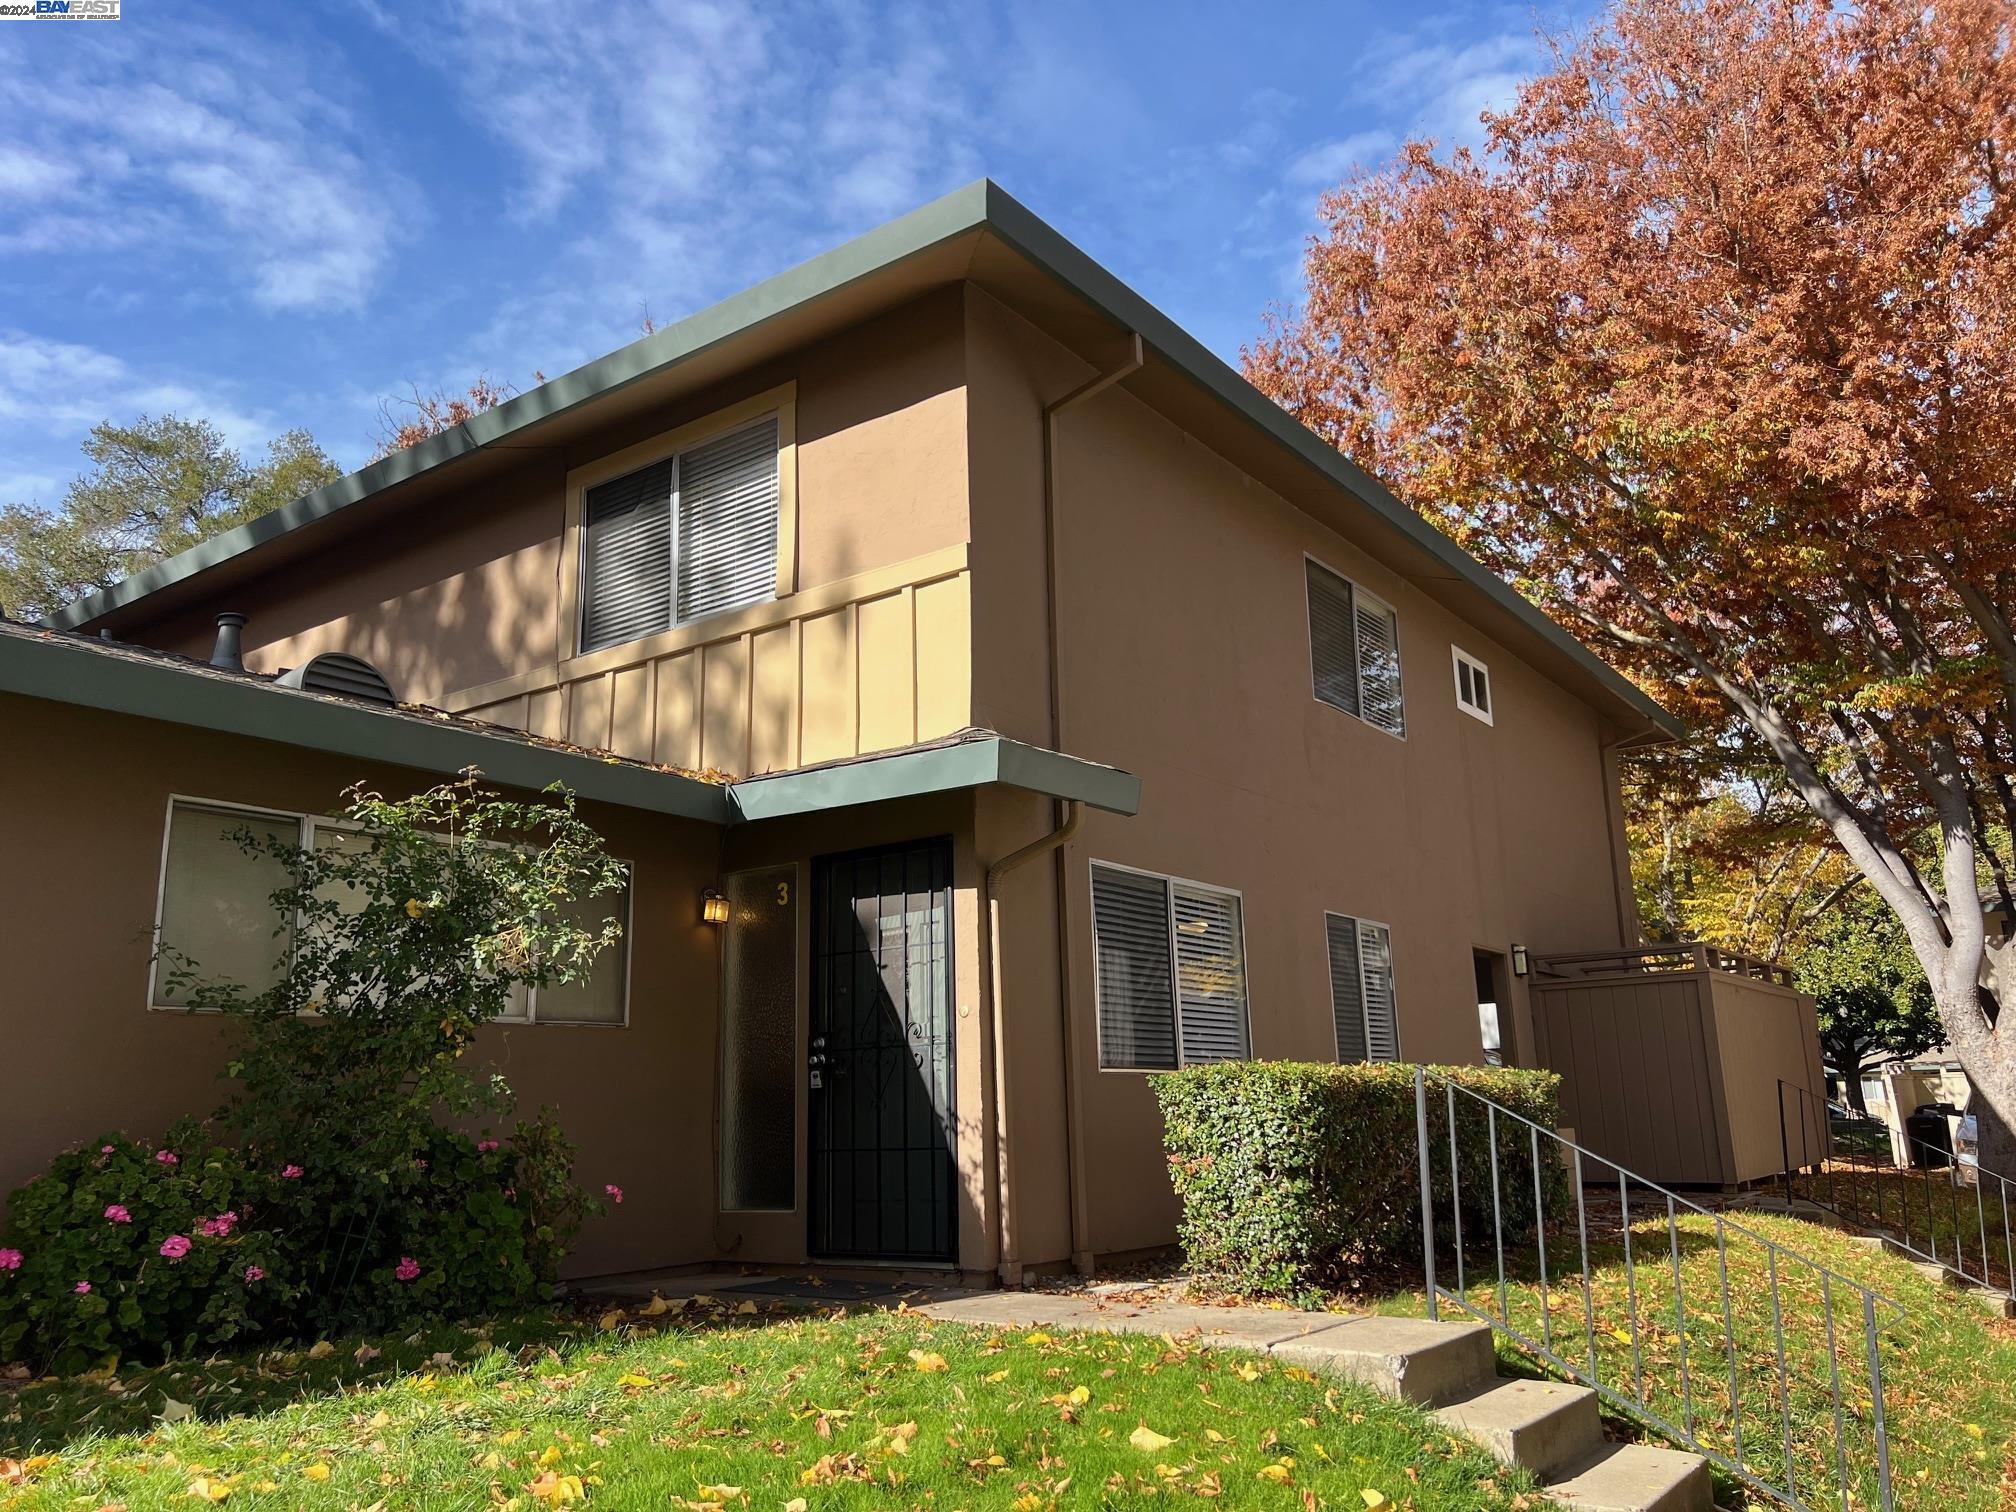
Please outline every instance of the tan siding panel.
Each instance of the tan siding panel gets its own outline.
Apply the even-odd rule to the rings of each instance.
[[[810,764],[855,754],[855,665],[851,607],[804,620],[802,627],[802,734],[801,763]]]
[[[918,587],[915,596],[917,706],[917,739],[930,740],[972,724],[969,578],[963,574]]]
[[[610,748],[618,753],[638,759],[650,759],[653,748],[654,697],[652,664],[648,664],[619,670],[613,674]]]
[[[916,688],[911,596],[906,592],[860,603],[858,627],[859,642],[860,714],[859,749],[864,752],[887,749],[912,743],[916,733],[915,706]]]
[[[797,660],[793,627],[787,625],[755,634],[751,639],[754,685],[753,691],[752,744],[748,766],[751,773],[783,771],[794,765],[797,710]]]
[[[564,739],[566,735],[565,709],[566,705],[566,690],[556,688],[528,694],[528,716],[526,728],[532,734],[551,739]]]
[[[655,759],[662,763],[690,769],[700,768],[700,688],[701,652],[695,649],[661,659],[657,664]]]
[[[749,645],[747,637],[705,646],[702,656],[703,700],[702,721],[702,764],[740,777],[749,771],[748,731]]]
[[[600,749],[609,746],[611,689],[609,675],[580,680],[572,684],[567,739],[577,745]]]

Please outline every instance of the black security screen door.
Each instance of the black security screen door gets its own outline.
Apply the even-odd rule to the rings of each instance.
[[[947,1261],[957,1254],[953,1161],[954,1071],[950,960],[950,842],[940,838],[825,859],[815,864],[810,1049],[810,1249],[820,1256]]]

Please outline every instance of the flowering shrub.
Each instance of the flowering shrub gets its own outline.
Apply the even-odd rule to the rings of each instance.
[[[552,1279],[581,1223],[603,1205],[572,1184],[572,1147],[549,1112],[501,1140],[475,1140],[446,1125],[511,1108],[512,1091],[497,1070],[465,1060],[477,1030],[505,1012],[523,989],[577,980],[620,931],[614,920],[582,924],[580,902],[621,888],[624,875],[562,789],[525,804],[479,789],[475,774],[397,803],[354,789],[339,842],[305,848],[246,830],[238,844],[283,865],[288,882],[271,896],[288,950],[285,975],[264,993],[205,977],[201,964],[163,949],[161,963],[183,1003],[224,1013],[233,1025],[232,1096],[215,1119],[235,1142],[226,1150],[187,1123],[153,1146],[113,1138],[67,1154],[9,1200],[0,1246],[0,1359],[31,1357],[67,1370],[117,1351],[214,1345],[251,1332],[320,1332],[492,1312],[527,1302]]]
[[[194,1122],[172,1129],[157,1148],[113,1137],[65,1154],[10,1199],[6,1249],[0,1249],[0,1358],[45,1358],[61,1371],[84,1368],[110,1354],[142,1347],[164,1352],[268,1330],[288,1317],[295,1293],[285,1278],[280,1236],[243,1227],[239,1214],[258,1211],[271,1184],[248,1169],[234,1151],[213,1145]]]

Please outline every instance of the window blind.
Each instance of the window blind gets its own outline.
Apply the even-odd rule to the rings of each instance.
[[[774,415],[688,452],[680,458],[678,488],[677,612],[681,622],[762,601],[774,596],[777,571],[777,533],[779,504],[778,423]]]
[[[1311,561],[1306,564],[1314,696],[1397,736],[1405,731],[1396,616],[1394,610],[1357,590],[1351,582]]]
[[[668,460],[588,490],[584,502],[585,556],[583,566],[584,613],[582,650],[592,650],[633,640],[668,627],[672,621],[670,518],[676,459]]]
[[[1231,895],[1178,885],[1173,890],[1182,1061],[1185,1065],[1245,1057],[1246,1053],[1246,990],[1239,900]]]
[[[1162,879],[1095,866],[1093,870],[1094,926],[1098,1022],[1101,1066],[1112,1068],[1173,1068],[1176,1063],[1176,1039],[1171,987],[1171,949],[1166,885]]]
[[[770,599],[776,588],[780,488],[778,455],[779,421],[773,415],[588,491],[584,500],[582,651],[629,642],[682,623]]]
[[[1326,915],[1335,1030],[1339,1063],[1398,1060],[1399,1051],[1389,929],[1385,926],[1344,916]]]

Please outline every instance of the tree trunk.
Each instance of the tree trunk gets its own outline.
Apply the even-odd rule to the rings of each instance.
[[[2016,1180],[2016,1094],[2016,1047],[2006,1026],[1990,1024],[1982,1007],[1981,986],[2003,1002],[2016,990],[2016,943],[1990,940],[1985,951],[1980,986],[1957,984],[1932,976],[1936,1005],[1951,1049],[1967,1074],[1972,1090],[1969,1109],[1975,1116],[1983,1169]]]
[[[1840,1068],[1843,1081],[1844,1097],[1849,1107],[1860,1116],[1868,1116],[1868,1108],[1862,1084],[1861,1068],[1858,1060]]]

